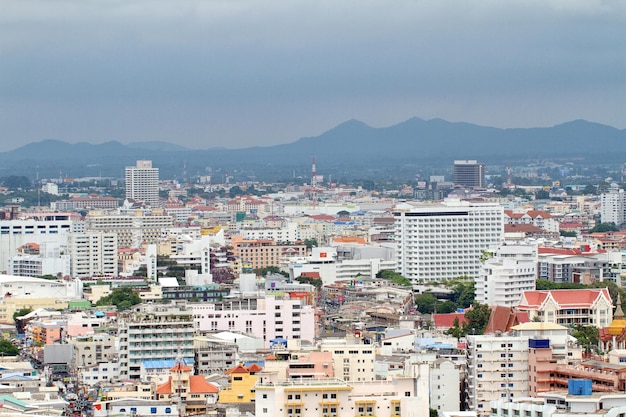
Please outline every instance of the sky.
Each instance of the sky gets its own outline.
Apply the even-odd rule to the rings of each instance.
[[[161,140],[201,150],[213,147],[239,148],[292,142],[303,136],[316,136],[351,118],[378,127],[393,125],[412,117],[435,118],[499,127],[551,126],[578,118],[626,129],[626,2],[611,0],[255,0],[0,0],[0,152],[45,139],[97,143],[115,140],[123,143]]]

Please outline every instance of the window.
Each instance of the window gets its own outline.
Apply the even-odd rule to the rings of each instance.
[[[170,412],[171,414],[171,409],[170,407],[166,407],[165,409],[165,413],[169,414]]]
[[[150,412],[152,414],[156,414],[157,412],[157,408],[155,407],[151,407]]]

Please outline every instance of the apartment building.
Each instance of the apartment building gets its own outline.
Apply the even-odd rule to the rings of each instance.
[[[351,343],[343,339],[325,339],[320,346],[321,352],[331,352],[332,354],[335,376],[346,381],[372,381],[376,379],[375,368],[376,355],[375,346],[368,344]]]
[[[516,398],[528,396],[528,379],[529,375],[528,366],[528,337],[523,337],[500,335],[475,335],[467,337],[466,360],[467,358],[466,391],[467,409],[475,411],[480,416],[490,415],[490,402],[498,400],[512,400]]]
[[[480,260],[483,252],[497,247],[504,238],[503,209],[500,205],[491,203],[477,203],[452,199],[447,199],[444,203],[414,206],[405,203],[398,206],[394,212],[397,248],[397,272],[411,280],[434,281],[457,278],[463,276],[473,279],[478,278],[480,271]]]
[[[294,417],[374,417],[428,416],[428,367],[424,372],[412,377],[394,377],[388,381],[348,382],[337,378],[327,378],[275,380],[261,372],[256,386],[255,413],[256,417],[273,417],[277,416]]]
[[[68,236],[68,251],[71,259],[70,266],[71,276],[78,278],[101,276],[106,276],[113,277],[118,275],[118,245],[117,234],[113,233],[97,232],[88,232],[84,233],[73,233]]]
[[[20,247],[29,243],[35,243],[40,245],[44,243],[56,244],[60,246],[66,245],[67,241],[67,235],[73,231],[73,222],[70,218],[70,213],[37,213],[40,215],[21,213],[15,213],[13,218],[8,220],[0,220],[0,272],[8,272],[10,259],[17,255]]]
[[[623,189],[619,189],[618,184],[611,184],[609,192],[601,194],[601,222],[606,223],[613,223],[619,226],[620,225],[626,222],[626,195]]]
[[[124,379],[139,380],[141,373],[141,363],[145,360],[164,360],[179,357],[191,363],[194,357],[193,342],[194,332],[193,311],[184,303],[174,303],[172,304],[143,304],[131,311],[120,315],[118,327],[120,378]]]
[[[205,336],[196,336],[194,339],[194,350],[195,358],[194,362],[195,374],[202,375],[221,374],[232,368],[237,363],[238,357],[238,347],[236,343],[209,335]]]
[[[518,304],[524,291],[531,291],[535,289],[536,285],[537,255],[537,244],[530,242],[508,242],[500,245],[491,258],[485,260],[481,268],[480,273],[475,282],[476,301],[491,306],[499,306],[512,307]]]
[[[196,329],[202,333],[213,333],[221,331],[239,332],[263,339],[265,346],[269,347],[272,339],[298,339],[313,342],[315,338],[316,328],[315,312],[313,307],[305,304],[301,299],[269,295],[264,297],[258,296],[245,296],[228,298],[221,302],[209,304],[192,304],[193,312]]]
[[[234,236],[232,240],[233,254],[238,258],[240,263],[244,266],[252,269],[256,269],[286,264],[291,257],[301,257],[306,255],[306,246],[293,244],[277,244],[272,240],[243,240],[238,236]]]
[[[138,160],[135,166],[126,167],[125,174],[126,199],[147,203],[152,207],[159,207],[159,168],[152,168],[152,161],[146,160]]]
[[[135,248],[140,247],[144,244],[156,244],[162,237],[163,231],[173,226],[173,217],[162,213],[162,211],[155,210],[149,215],[145,215],[140,211],[136,212],[135,215],[119,214],[107,214],[97,211],[92,211],[88,213],[85,219],[85,231],[96,231],[116,234],[119,248]]]

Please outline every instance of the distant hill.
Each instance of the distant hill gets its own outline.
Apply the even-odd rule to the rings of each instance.
[[[477,159],[490,164],[505,164],[532,159],[571,159],[609,163],[626,161],[626,131],[583,120],[576,120],[551,127],[504,129],[476,125],[468,123],[454,123],[439,119],[427,120],[413,118],[392,126],[376,128],[357,120],[349,120],[316,137],[305,137],[288,144],[232,150],[221,148],[194,150],[166,142],[137,142],[126,145],[113,141],[95,145],[87,143],[70,144],[57,140],[47,140],[29,144],[8,152],[0,153],[0,177],[10,173],[34,177],[35,166],[42,176],[57,177],[60,171],[70,176],[86,176],[99,174],[105,176],[121,176],[124,166],[133,165],[137,159],[150,159],[161,169],[163,177],[183,175],[183,160],[187,166],[186,175],[190,176],[210,172],[217,176],[227,172],[244,172],[251,177],[268,180],[310,174],[311,155],[317,156],[318,166],[325,174],[357,176],[367,171],[376,176],[384,168],[389,175],[399,171],[414,172],[419,166],[450,166],[454,159]]]

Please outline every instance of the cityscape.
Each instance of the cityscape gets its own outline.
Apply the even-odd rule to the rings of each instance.
[[[626,417],[626,2],[599,0],[416,0],[263,0],[1,0],[0,17],[0,417]]]
[[[0,232],[2,352],[3,410],[13,415],[156,416],[176,415],[255,416],[471,416],[618,415],[625,409],[626,331],[622,300],[626,301],[626,230],[626,197],[621,169],[596,184],[594,169],[586,179],[575,174],[576,185],[552,178],[538,168],[507,167],[507,175],[491,175],[489,165],[477,160],[454,160],[441,174],[415,180],[393,189],[336,183],[319,171],[317,157],[311,156],[308,179],[283,184],[237,180],[215,183],[210,175],[197,176],[189,183],[163,177],[152,160],[136,160],[120,178],[51,178],[3,177]],[[566,182],[567,164],[554,171]]]

